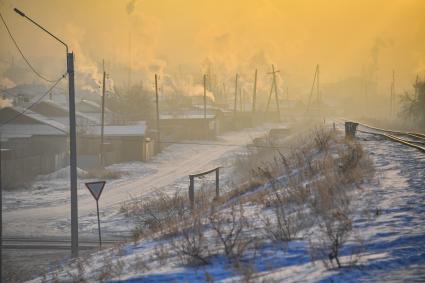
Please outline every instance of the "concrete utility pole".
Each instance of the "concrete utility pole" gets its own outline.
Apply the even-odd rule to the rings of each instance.
[[[252,113],[255,113],[256,109],[256,99],[257,83],[257,68],[255,71],[254,83],[253,92],[252,109]]]
[[[106,76],[104,60],[102,61],[103,71],[102,91],[102,97],[101,108],[102,106],[101,113],[101,133],[100,152],[100,165],[103,166],[104,166],[104,122],[105,102],[105,88]]]
[[[238,87],[238,74],[236,74],[235,83],[235,88],[234,103],[234,118],[236,118],[237,104]]]
[[[156,104],[156,118],[157,142],[157,147],[159,153],[161,151],[160,134],[160,123],[159,108],[159,104],[158,89],[157,74],[155,74],[155,86]]]
[[[21,11],[15,8],[14,11],[31,22],[65,46],[66,50],[68,79],[69,101],[69,139],[70,141],[69,145],[70,155],[70,181],[71,203],[71,254],[73,258],[78,257],[78,209],[77,186],[77,160],[76,137],[75,101],[74,76],[74,54],[68,51],[69,49],[67,44],[30,18]]]
[[[3,248],[2,241],[2,222],[3,224],[2,217],[2,175],[2,147],[1,134],[0,136],[0,281],[1,283],[2,273],[2,258],[3,260],[2,253],[2,246]]]
[[[204,73],[203,78],[203,82],[204,90],[203,88],[204,94],[203,98],[204,108],[204,118],[205,122],[207,118],[206,111],[206,76]]]

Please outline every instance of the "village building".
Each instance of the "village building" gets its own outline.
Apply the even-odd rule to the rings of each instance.
[[[24,111],[22,107],[7,107],[0,109],[0,134],[2,153],[1,161],[2,163],[2,181],[5,187],[12,187],[34,179],[38,175],[48,174],[64,167],[68,165],[67,144],[67,129],[60,123],[29,110]]]

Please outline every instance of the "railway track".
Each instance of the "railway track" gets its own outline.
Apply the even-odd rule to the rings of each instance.
[[[71,250],[71,243],[69,239],[63,238],[47,238],[13,237],[4,237],[2,240],[2,249],[8,249],[15,250],[19,249],[36,250],[40,249],[49,250]],[[88,250],[95,249],[99,247],[98,241],[90,239],[80,239],[79,244],[79,249],[84,250]],[[102,240],[102,246],[105,247],[112,246],[120,242],[119,240],[106,239],[108,240]]]
[[[388,139],[405,145],[411,147],[415,148],[425,153],[425,135],[421,133],[408,132],[404,132],[385,129],[375,127],[359,122],[355,122],[362,126],[368,128],[375,132],[364,131],[360,130],[357,131],[371,134],[378,135]]]

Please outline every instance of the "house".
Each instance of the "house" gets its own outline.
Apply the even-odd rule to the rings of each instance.
[[[24,111],[22,107],[8,107],[0,109],[0,124],[7,123],[0,127],[0,134],[2,153],[2,182],[7,187],[12,187],[29,181],[41,174],[48,174],[66,166],[68,162],[67,147],[67,129],[60,123],[29,110]]]
[[[144,161],[152,158],[153,152],[150,148],[154,144],[147,146],[146,122],[142,122],[132,125],[110,125],[108,120],[105,118],[104,135],[104,165],[122,162],[133,161]],[[87,113],[76,112],[77,132],[77,139],[78,167],[85,169],[96,167],[100,165],[100,146],[101,128],[100,113],[95,113],[101,109],[96,103],[88,100],[83,100],[78,104],[81,110]],[[69,115],[68,108],[48,100],[39,103],[32,108],[34,111],[63,124],[68,129],[68,117]]]
[[[209,113],[204,117],[204,113],[194,112],[186,112],[184,113],[160,114],[160,119],[159,124],[160,126],[161,140],[167,140],[172,141],[177,140],[208,139],[215,138],[220,130],[220,126],[216,118],[216,114]]]
[[[31,107],[32,111],[42,115],[58,122],[68,128],[69,126],[69,111],[68,107],[63,106],[59,104],[49,100],[45,100],[38,103]],[[80,112],[76,112],[76,116],[77,130],[79,132],[84,132],[86,127],[100,124],[100,118],[96,119],[85,114]]]
[[[145,121],[132,125],[104,125],[104,143],[103,147],[104,151],[104,165],[122,162],[135,161],[145,161],[150,159],[154,154],[154,142],[153,138],[149,137],[146,130],[147,129]],[[101,142],[100,138],[101,134],[101,127],[97,126],[88,127],[87,132],[78,136],[77,144],[78,156],[78,165],[82,168],[90,168],[99,166],[100,162]]]
[[[92,118],[100,121],[101,120],[102,110],[102,106],[97,103],[93,101],[85,99],[83,99],[76,103],[76,108],[79,112],[84,114]],[[104,115],[105,123],[114,123],[117,119],[112,111],[111,111],[106,107],[105,106]]]

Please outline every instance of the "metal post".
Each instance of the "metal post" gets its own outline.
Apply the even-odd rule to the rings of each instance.
[[[76,129],[75,106],[74,72],[74,55],[71,51],[71,53],[67,53],[67,67],[69,83],[69,122],[70,156],[70,175],[71,197],[71,251],[72,257],[78,257],[78,208],[77,185],[77,160],[76,137]]]
[[[159,152],[161,151],[160,134],[160,125],[159,106],[159,102],[158,91],[157,74],[155,74],[155,86],[156,104],[156,122],[157,140],[157,151]]]
[[[106,74],[104,64],[104,59],[103,61],[103,73],[102,92],[102,99],[101,126],[101,134],[100,153],[100,165],[103,166],[104,166],[104,122],[105,102],[105,86]]]
[[[219,195],[219,166],[216,170],[216,196],[218,199]]]
[[[99,241],[99,245],[101,249],[102,246],[101,233],[100,222],[99,209],[98,200],[96,200],[97,213],[98,223],[98,227]]]
[[[194,207],[194,178],[193,176],[189,176],[190,181],[189,190],[189,197],[191,208],[192,210]]]

